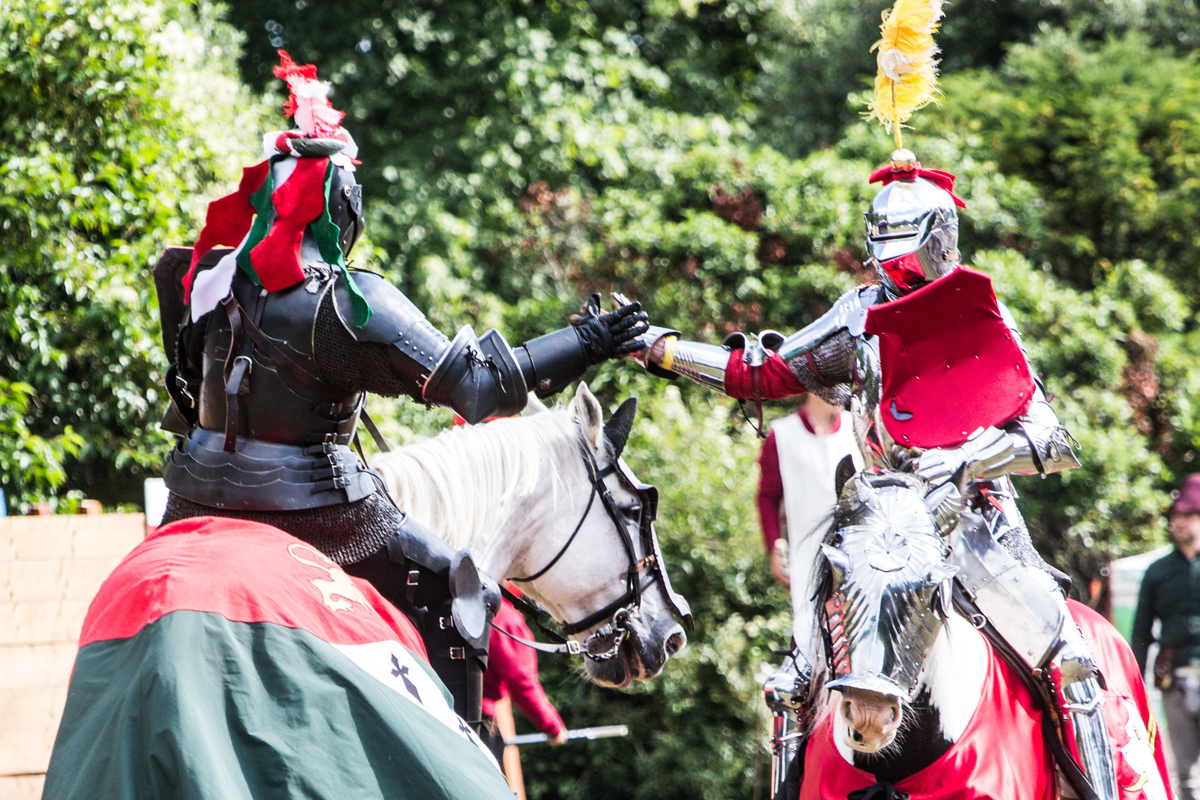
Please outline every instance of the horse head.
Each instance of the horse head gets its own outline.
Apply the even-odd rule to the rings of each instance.
[[[821,590],[823,627],[832,679],[825,687],[841,694],[833,712],[845,745],[860,753],[878,753],[891,745],[903,725],[906,706],[918,693],[919,677],[951,610],[951,582],[957,568],[945,564],[949,551],[945,538],[947,519],[939,512],[944,497],[929,495],[924,481],[904,473],[861,473],[850,478],[841,488],[833,522],[822,549],[828,572]]]
[[[511,581],[559,623],[572,651],[585,656],[587,675],[600,684],[622,686],[658,675],[667,659],[687,643],[676,616],[690,626],[688,605],[670,586],[653,527],[658,491],[640,482],[620,457],[633,423],[637,401],[628,399],[606,424],[597,398],[581,383],[568,411],[534,410],[520,417],[456,429],[377,457],[372,462],[400,507],[457,550],[469,550],[477,565],[492,577]]]
[[[523,583],[531,595],[544,604],[585,651],[585,670],[591,679],[603,685],[625,687],[633,680],[646,680],[658,675],[668,658],[686,645],[686,634],[676,618],[691,626],[690,612],[684,599],[671,589],[653,525],[657,506],[657,489],[640,482],[621,458],[636,412],[636,398],[627,399],[606,423],[600,405],[584,383],[580,385],[569,407],[580,433],[578,462],[593,490],[580,516],[563,515],[570,524],[561,534],[569,538],[555,543],[559,550],[539,555],[545,565]]]

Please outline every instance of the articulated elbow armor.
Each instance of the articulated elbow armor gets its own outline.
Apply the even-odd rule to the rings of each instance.
[[[1048,474],[1079,467],[1080,463],[1071,446],[1072,439],[1045,398],[1042,388],[1039,384],[1029,409],[1024,414],[1005,425],[1005,429],[1014,438],[1014,459],[1010,472],[1014,474]]]
[[[509,416],[520,412],[526,404],[528,392],[524,377],[512,349],[494,329],[477,339],[470,325],[463,327],[442,354],[424,386],[421,397],[427,402],[452,408],[469,423],[474,424],[492,416]]]
[[[470,326],[464,326],[452,341],[434,327],[406,296],[381,277],[370,273],[357,273],[359,289],[375,309],[371,319],[361,329],[349,324],[350,298],[348,290],[340,285],[335,304],[344,329],[358,341],[386,344],[388,364],[393,374],[408,386],[408,394],[421,401],[448,407],[473,424],[491,416],[503,416],[518,413],[526,404],[527,392],[523,375],[512,350],[494,329],[478,339]]]
[[[778,352],[793,373],[804,387],[830,404],[844,408],[848,406],[854,388],[856,373],[855,364],[859,341],[863,336],[868,308],[880,301],[880,289],[875,286],[857,287],[842,295],[828,312],[806,327],[786,338],[778,348]]]

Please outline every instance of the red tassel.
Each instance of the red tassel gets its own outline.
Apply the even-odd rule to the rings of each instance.
[[[265,289],[269,292],[279,291],[302,281],[304,276],[300,263],[300,250],[305,228],[325,210],[325,176],[328,158],[298,158],[294,172],[271,196],[277,217],[266,237],[250,252],[251,262]]]
[[[251,227],[254,210],[250,202],[250,196],[261,187],[268,174],[269,162],[264,160],[258,164],[245,168],[237,191],[211,202],[207,209],[205,225],[200,234],[194,247],[189,271],[182,280],[185,302],[190,299],[190,292],[199,260],[216,246],[235,246],[241,243]]]

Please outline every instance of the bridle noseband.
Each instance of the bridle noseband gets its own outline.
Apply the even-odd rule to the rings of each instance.
[[[631,614],[640,607],[642,594],[663,577],[652,525],[656,515],[658,497],[656,487],[637,482],[615,455],[612,464],[601,469],[580,433],[580,446],[591,487],[591,491],[583,512],[570,536],[549,562],[531,575],[509,579],[515,583],[530,582],[546,574],[565,554],[582,528],[597,497],[618,531],[629,561],[626,592],[612,602],[576,622],[560,625],[561,634],[546,627],[541,620],[545,610],[501,587],[505,598],[524,613],[532,615],[539,629],[556,643],[552,645],[521,639],[495,627],[511,638],[541,651],[583,656],[599,663],[615,657],[632,629]],[[615,473],[638,497],[638,533],[646,555],[639,557],[628,524],[606,484],[604,479]],[[566,638],[592,627],[607,619],[608,623],[591,634],[582,645]],[[606,640],[611,640],[611,645],[601,651]]]

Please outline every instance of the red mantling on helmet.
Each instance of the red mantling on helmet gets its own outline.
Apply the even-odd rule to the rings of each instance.
[[[895,166],[884,167],[876,170],[869,176],[869,183],[881,182],[885,186],[895,181],[910,182],[917,178],[926,180],[949,194],[957,206],[966,209],[966,203],[953,194],[953,189],[956,178],[954,174],[942,170],[922,168],[917,161],[912,169],[907,169]]]

